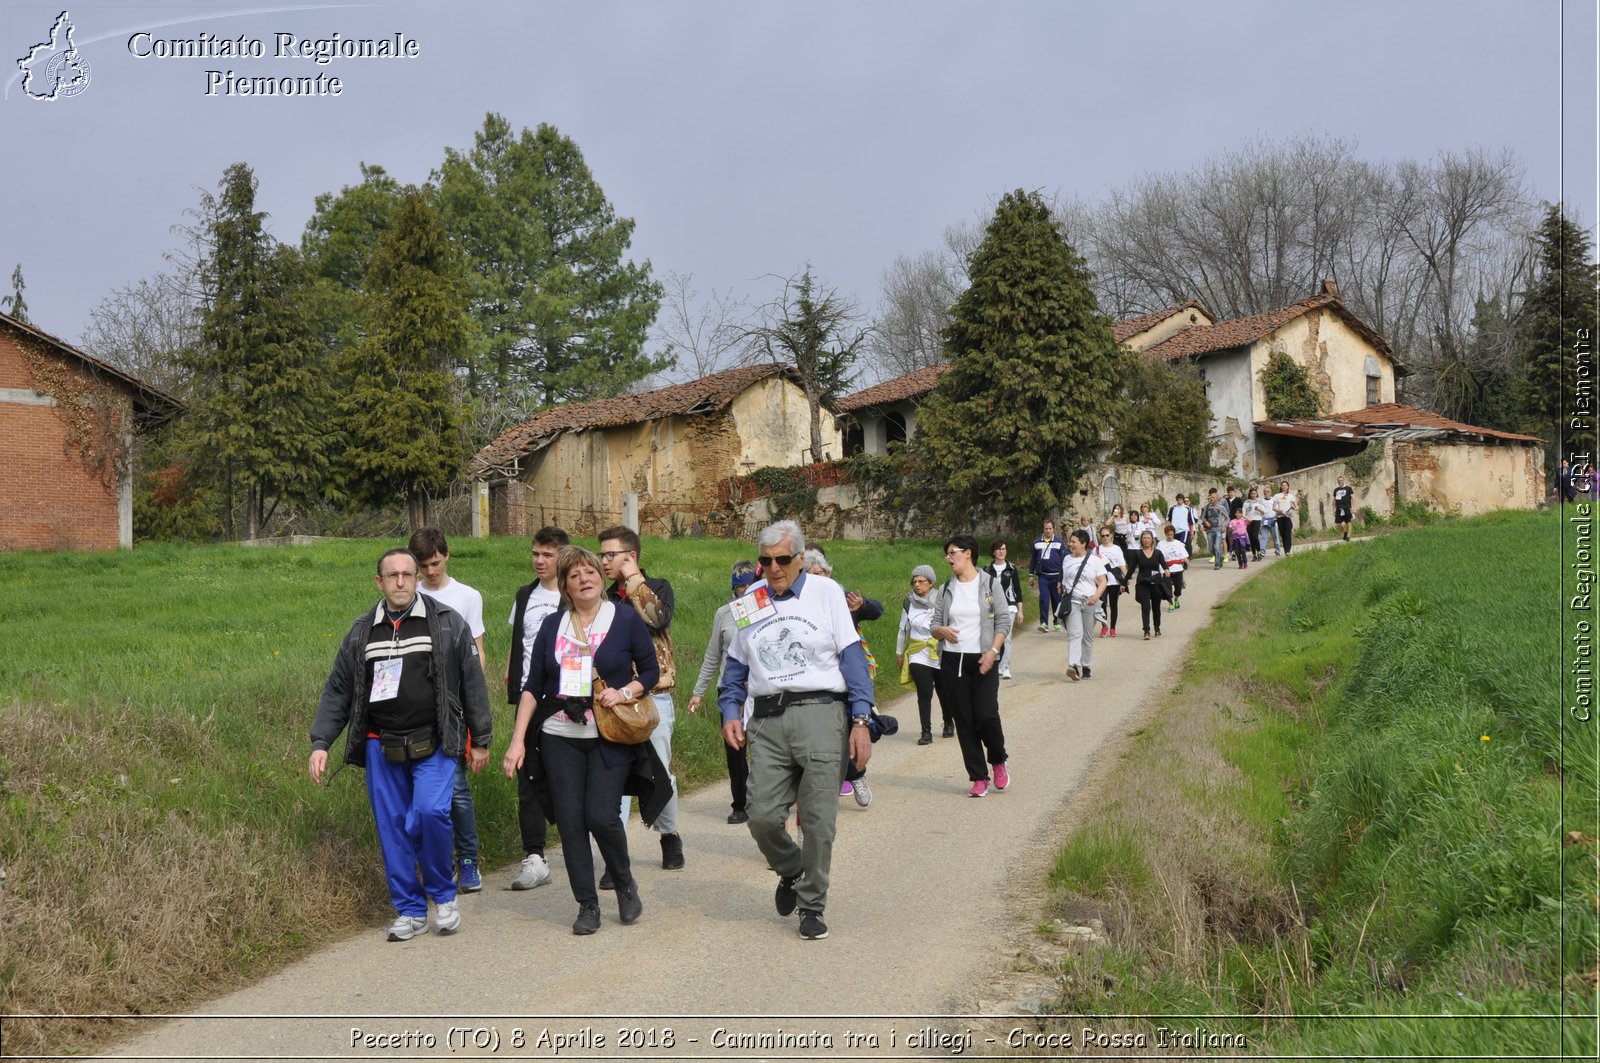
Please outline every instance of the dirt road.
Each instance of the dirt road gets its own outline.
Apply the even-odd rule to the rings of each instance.
[[[966,1026],[950,1013],[973,1008],[1021,930],[1015,892],[1042,889],[1043,866],[1059,840],[1093,810],[1072,801],[1097,754],[1133,727],[1170,690],[1191,637],[1223,595],[1265,566],[1214,571],[1200,558],[1190,571],[1182,610],[1163,615],[1164,638],[1141,641],[1137,604],[1124,596],[1119,638],[1098,640],[1092,681],[1065,680],[1066,634],[1039,634],[1030,610],[1001,699],[1013,784],[1006,792],[971,800],[955,739],[918,747],[914,698],[883,707],[903,721],[901,734],[876,745],[869,776],[876,797],[868,810],[842,799],[827,918],[832,936],[819,942],[799,939],[796,919],[776,917],[771,901],[775,881],[744,827],[726,825],[727,787],[719,783],[682,799],[680,816],[689,864],[685,872],[660,871],[656,840],[633,820],[630,839],[645,909],[636,926],[619,925],[612,896],[602,893],[603,926],[593,937],[574,937],[569,929],[576,910],[556,851],[553,883],[530,892],[508,891],[509,868],[487,874],[483,893],[463,896],[461,932],[388,944],[378,928],[327,948],[251,988],[210,1002],[198,1015],[163,1022],[113,1050],[116,1056],[149,1059],[496,1057],[826,1059],[983,1053],[998,1046],[961,1044]]]

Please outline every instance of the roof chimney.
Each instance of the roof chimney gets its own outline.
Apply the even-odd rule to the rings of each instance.
[[[1337,286],[1331,278],[1324,278],[1322,282],[1322,290],[1323,294],[1332,296],[1337,298],[1339,294]]]

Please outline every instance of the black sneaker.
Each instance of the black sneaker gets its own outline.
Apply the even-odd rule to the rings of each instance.
[[[618,889],[616,892],[620,922],[625,925],[630,925],[636,922],[642,913],[642,904],[636,886],[631,890]]]
[[[918,745],[928,745],[933,743],[933,737],[931,731],[923,731],[917,742]]]
[[[573,934],[581,936],[594,934],[600,926],[601,919],[598,905],[590,904],[581,904],[579,913],[573,924]]]
[[[942,736],[947,739],[955,737],[955,730],[953,722],[944,724]]]
[[[662,868],[668,870],[682,870],[685,866],[685,861],[681,836],[677,832],[661,835],[662,863]]]
[[[742,824],[748,822],[748,812],[744,809],[734,809],[727,817],[726,822],[730,824]]]
[[[804,939],[811,940],[822,939],[828,937],[828,930],[820,912],[808,909],[800,909],[799,935]]]
[[[776,911],[780,916],[787,917],[795,911],[798,901],[797,892],[795,888],[799,876],[789,877],[780,876],[780,880],[775,892],[774,899]]]
[[[608,867],[604,872],[599,880],[598,887],[601,890],[615,890],[615,885],[614,880]]]
[[[1084,666],[1081,670],[1082,679],[1087,680],[1091,679],[1091,670],[1089,666]]]

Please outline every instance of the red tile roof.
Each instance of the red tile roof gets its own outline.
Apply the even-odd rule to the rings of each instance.
[[[1538,437],[1475,426],[1452,420],[1434,412],[1403,404],[1383,403],[1347,412],[1330,415],[1329,420],[1376,427],[1402,427],[1425,428],[1479,435],[1515,441],[1543,443]]]
[[[719,411],[751,386],[780,372],[798,383],[798,374],[792,367],[772,362],[724,370],[686,383],[671,385],[640,394],[561,405],[544,411],[528,421],[505,431],[472,458],[467,469],[475,477],[505,466],[541,448],[562,432],[624,426],[670,416]]]
[[[949,369],[948,363],[940,363],[873,386],[854,393],[839,400],[837,407],[840,412],[849,412],[889,404],[923,395],[934,390],[943,374]]]
[[[1334,294],[1315,295],[1286,306],[1243,317],[1190,328],[1148,349],[1145,353],[1171,361],[1247,346],[1265,337],[1278,328],[1298,318],[1325,308],[1333,312],[1377,350],[1390,358],[1397,375],[1406,375],[1407,371],[1394,359],[1392,350],[1386,340],[1357,317]]]
[[[1126,342],[1134,336],[1185,310],[1198,310],[1209,319],[1214,319],[1214,315],[1201,304],[1193,299],[1183,304],[1172,306],[1147,314],[1115,321],[1112,326],[1114,338],[1120,343]]]

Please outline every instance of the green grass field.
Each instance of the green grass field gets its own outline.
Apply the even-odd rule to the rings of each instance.
[[[1110,948],[1073,961],[1065,1010],[1238,1015],[1208,1025],[1249,1036],[1251,1051],[1383,1058],[1596,1053],[1594,1020],[1536,1021],[1523,1016],[1594,1013],[1597,976],[1598,727],[1565,713],[1558,514],[1509,512],[1292,557],[1239,589],[1198,636],[1183,684],[1104,783],[1107,802],[1059,854],[1050,882],[1063,912],[1098,910],[1114,930]],[[1566,614],[1567,636],[1583,615]]]
[[[372,568],[387,543],[345,541],[290,548],[150,546],[119,554],[0,554],[0,577],[11,591],[10,649],[0,659],[0,827],[6,930],[0,934],[0,1003],[5,1013],[169,1011],[273,969],[324,940],[381,923],[389,909],[361,771],[341,770],[323,790],[306,778],[310,721],[337,647],[352,619],[378,600]],[[673,581],[678,608],[673,630],[679,677],[674,769],[687,789],[725,777],[718,718],[711,707],[692,718],[684,712],[716,607],[727,599],[730,564],[755,552],[750,544],[704,540],[645,542],[643,567]],[[516,588],[533,578],[526,539],[453,540],[450,574],[484,593],[490,698],[497,726],[489,770],[473,781],[484,863],[491,868],[520,858],[513,784],[497,770],[511,716],[501,676],[512,631],[507,621]],[[894,635],[911,568],[921,562],[944,568],[937,544],[825,543],[840,581],[884,602],[886,617],[865,627],[880,663],[879,691],[892,692]],[[7,1053],[83,1052],[110,1034],[97,1026],[7,1020]]]

